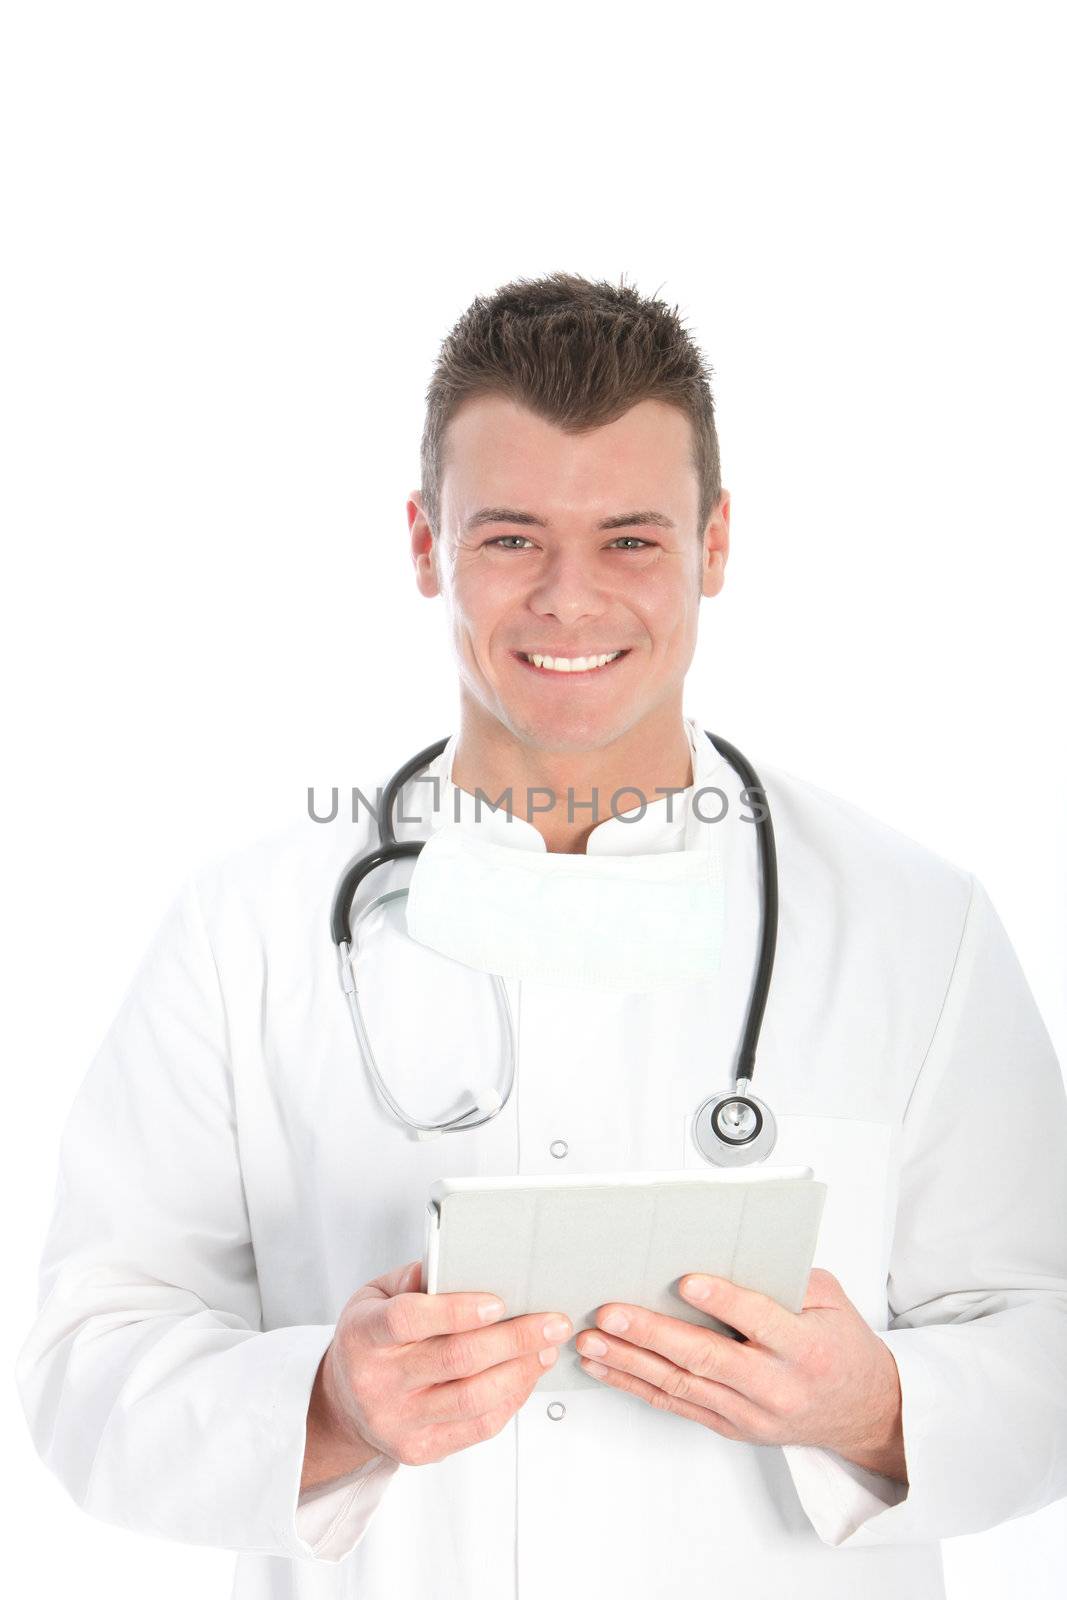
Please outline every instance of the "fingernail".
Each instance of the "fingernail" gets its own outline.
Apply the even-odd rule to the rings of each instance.
[[[696,1278],[687,1282],[685,1289],[687,1296],[692,1299],[702,1300],[708,1298],[710,1291],[710,1286],[704,1279]]]
[[[497,1320],[503,1316],[505,1309],[503,1302],[497,1299],[480,1302],[478,1308],[478,1314],[481,1321],[485,1323]]]
[[[550,1347],[541,1350],[538,1355],[538,1359],[541,1365],[547,1368],[552,1366],[558,1358],[558,1348]]]
[[[555,1317],[547,1320],[543,1326],[542,1332],[544,1337],[554,1342],[561,1342],[570,1336],[572,1329],[569,1320],[561,1317]]]

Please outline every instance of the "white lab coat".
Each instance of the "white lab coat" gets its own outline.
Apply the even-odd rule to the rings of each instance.
[[[896,1356],[910,1487],[856,1468],[825,1448],[740,1443],[602,1384],[553,1394],[551,1370],[497,1437],[418,1468],[380,1457],[339,1485],[299,1498],[306,1412],[313,1378],[343,1303],[366,1280],[422,1254],[426,1189],[438,1176],[701,1167],[688,1122],[708,1093],[728,1087],[756,962],[760,896],[755,831],[739,801],[741,782],[687,717],[699,783],[722,787],[731,807],[719,826],[727,910],[723,964],[707,983],[635,996],[508,980],[518,1046],[518,1086],[504,1112],[479,1129],[419,1143],[382,1106],[358,1055],[327,924],[336,879],[344,864],[376,837],[368,807],[328,825],[309,820],[196,876],[169,912],[75,1101],[63,1136],[55,1209],[41,1264],[40,1311],[19,1355],[19,1390],[39,1453],[78,1504],[95,1517],[170,1539],[236,1550],[235,1600],[545,1600],[714,1594],[880,1600],[943,1596],[939,1538],[988,1528],[1067,1495],[1067,1103],[1051,1044],[998,915],[975,878],[846,803],[748,753],[767,789],[777,837],[781,899],[777,957],[753,1086],[780,1124],[774,1163],[809,1163],[828,1190],[815,1264],[831,1271]],[[423,1120],[443,1118],[495,1067],[498,1025],[488,979],[406,940],[395,901],[358,957],[361,992],[379,1063],[399,1102]],[[514,843],[531,824],[472,809],[463,790],[408,785],[397,837],[424,838],[438,826],[476,825]],[[660,799],[635,823],[611,817],[592,831],[588,851],[681,849],[684,810]],[[407,861],[374,874],[355,904],[409,879]],[[448,775],[454,738],[431,770]]]

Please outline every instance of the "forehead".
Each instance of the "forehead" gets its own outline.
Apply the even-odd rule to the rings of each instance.
[[[523,497],[537,500],[541,509],[551,504],[561,509],[618,511],[622,502],[654,506],[684,515],[698,488],[691,456],[693,434],[689,419],[678,407],[658,400],[642,400],[614,421],[577,434],[568,432],[504,395],[481,395],[462,402],[446,431],[441,496],[455,514],[466,514],[475,499],[514,504]]]

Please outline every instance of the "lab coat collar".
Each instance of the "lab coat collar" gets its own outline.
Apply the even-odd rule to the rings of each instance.
[[[588,836],[585,853],[629,855],[695,847],[707,843],[714,825],[702,822],[692,798],[698,788],[719,786],[732,769],[712,744],[698,719],[683,717],[691,753],[694,780],[684,792],[647,801],[643,813],[639,804],[603,818]],[[418,835],[424,838],[444,825],[476,824],[480,837],[531,851],[548,852],[544,837],[530,821],[457,786],[452,783],[452,766],[459,733],[454,733],[438,756],[410,786],[404,796],[402,816],[418,823]],[[711,795],[698,808],[711,819],[720,807]],[[611,796],[601,791],[598,804],[602,811],[610,807]]]

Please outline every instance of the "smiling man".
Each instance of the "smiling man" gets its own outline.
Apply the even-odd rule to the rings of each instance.
[[[832,1600],[943,1596],[939,1541],[1033,1511],[1067,1492],[1067,1096],[1048,1036],[1002,923],[974,875],[760,756],[755,794],[683,699],[703,602],[723,592],[730,527],[707,366],[672,309],[631,289],[560,273],[476,299],[443,343],[428,392],[420,487],[406,505],[418,589],[447,608],[459,694],[458,728],[431,748],[410,706],[414,752],[391,813],[399,846],[358,878],[339,934],[334,889],[354,857],[379,852],[384,816],[293,829],[194,876],[165,919],[71,1110],[40,1278],[40,1311],[19,1356],[19,1387],[39,1454],[86,1512],[139,1531],[237,1551],[237,1600],[466,1600],[776,1594]],[[780,880],[778,941],[755,1078],[777,1124],[770,1165],[807,1165],[827,1188],[814,1264],[800,1311],[693,1264],[674,1285],[679,1315],[619,1300],[591,1306],[580,1330],[553,1305],[518,1314],[483,1284],[461,1293],[426,1294],[420,1271],[426,1197],[435,1178],[710,1171],[694,1110],[734,1083],[763,931],[760,815],[773,816]],[[491,995],[502,984],[514,1023],[513,1084]],[[475,1091],[481,1116],[459,1128]]]
[[[606,798],[626,785],[652,798],[658,786],[682,789],[690,782],[690,755],[681,712],[682,685],[696,646],[701,598],[721,591],[728,551],[729,497],[713,480],[710,509],[707,485],[694,470],[693,427],[684,410],[657,397],[640,400],[613,420],[572,433],[516,399],[497,393],[467,398],[449,421],[438,512],[436,491],[413,495],[408,507],[416,572],[421,593],[446,597],[459,672],[462,731],[453,764],[453,781],[463,789],[545,791],[548,801],[537,822],[552,851],[581,851],[594,824],[608,815]],[[576,827],[567,813],[593,819]]]

